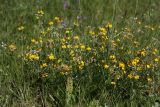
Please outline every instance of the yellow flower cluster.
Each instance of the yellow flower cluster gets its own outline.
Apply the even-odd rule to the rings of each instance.
[[[16,45],[14,44],[10,44],[8,47],[10,51],[12,51],[16,50]]]
[[[27,56],[30,61],[39,60],[39,55],[37,54],[27,54]]]
[[[40,67],[42,71],[41,72],[41,77],[49,77],[50,73],[43,71],[48,70],[56,71],[61,74],[68,75],[74,73],[78,76],[75,72],[81,71],[79,73],[86,72],[104,72],[100,74],[106,75],[112,85],[116,86],[119,79],[129,79],[135,81],[140,81],[145,79],[146,81],[151,82],[153,81],[152,77],[151,72],[158,69],[159,63],[159,53],[158,49],[154,48],[151,46],[147,46],[143,48],[139,48],[140,44],[131,31],[131,28],[123,28],[123,32],[119,33],[118,29],[112,30],[113,26],[110,22],[104,25],[100,26],[96,28],[87,28],[83,35],[77,32],[71,27],[63,27],[64,22],[61,18],[56,17],[49,21],[48,22],[48,26],[41,31],[40,32],[40,36],[31,39],[31,44],[28,44],[25,53],[26,54],[24,59],[27,59],[27,64],[34,63],[39,64],[38,67]],[[38,17],[42,17],[45,13],[42,11],[37,12]],[[17,48],[13,45],[9,46],[10,50],[14,50]],[[110,30],[114,31],[110,35]],[[33,69],[38,69],[37,67]]]
[[[57,58],[55,57],[52,53],[48,55],[49,60],[53,60]]]
[[[132,65],[135,66],[139,63],[140,59],[141,58],[138,57],[134,58],[131,62]]]
[[[44,11],[42,10],[38,10],[36,14],[36,19],[40,19],[44,14]]]

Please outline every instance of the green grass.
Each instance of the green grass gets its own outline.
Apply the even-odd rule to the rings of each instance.
[[[64,9],[64,0],[0,0],[0,51],[0,106],[3,107],[60,107],[100,107],[98,106],[132,107],[143,106],[150,107],[155,104],[156,99],[160,101],[158,86],[160,87],[159,77],[160,75],[160,62],[155,63],[153,59],[158,58],[160,61],[160,20],[159,10],[160,12],[160,0],[67,0],[69,7]],[[134,69],[129,66],[129,63],[136,57],[140,57],[140,66],[147,64],[153,65],[150,69],[145,70],[137,75],[141,75],[139,80],[128,79],[127,75],[125,73],[121,79],[116,79],[122,69],[118,64],[122,62],[125,63],[127,74]],[[92,49],[91,52],[80,50],[69,49],[64,50],[60,47],[65,44],[61,39],[65,39],[69,45],[84,44],[87,48],[89,45]],[[107,23],[111,23],[114,27],[110,28],[106,27],[108,40],[100,37],[92,37],[89,31],[94,30],[98,36],[100,32],[99,27],[104,27]],[[30,50],[36,49],[34,50],[43,49],[39,54],[40,58],[39,61],[29,61],[29,59],[25,60],[27,52],[28,54]],[[48,26],[48,22],[51,21],[56,22],[53,18],[58,17],[64,20],[66,27],[59,25]],[[45,59],[52,51],[57,59],[53,61],[49,61]],[[62,74],[65,70],[65,65],[72,66],[72,72],[68,74]],[[38,21],[36,18],[36,14],[38,10],[43,10],[44,14]],[[136,52],[145,49],[147,53],[144,57],[138,56]],[[71,29],[69,36],[71,36],[71,40],[64,38],[65,32],[69,29]],[[35,44],[31,42],[33,38],[37,40],[42,39],[42,43]],[[53,41],[53,46],[50,48],[46,47],[49,39]],[[115,55],[118,62],[113,63],[109,56]],[[153,81],[152,83],[147,82],[145,79],[148,75],[152,77]],[[41,70],[40,65],[46,62],[49,66]],[[13,43],[17,48],[13,51],[8,47]],[[80,39],[79,41],[73,40],[75,35],[79,35]],[[43,78],[40,76],[45,72],[49,73],[47,77]],[[18,27],[24,26],[24,30],[18,32]],[[104,69],[105,62],[109,65],[109,69]],[[155,56],[152,53],[155,48],[158,50]],[[47,32],[46,36],[42,36],[41,31]],[[76,61],[72,59],[71,51],[73,51],[74,57]],[[126,53],[130,50],[134,53],[130,55]],[[135,40],[139,43],[138,47],[134,44]],[[125,34],[129,35],[129,39],[125,39]],[[116,47],[112,46],[114,41],[117,45]],[[111,84],[112,81],[116,81],[116,85]],[[58,59],[64,59],[59,64]],[[84,60],[85,66],[80,62]],[[79,26],[74,25],[74,22],[79,24]],[[51,31],[47,31],[47,28],[51,28]],[[119,49],[123,46],[124,50]],[[120,38],[120,42],[116,41]],[[30,49],[26,47],[30,45]],[[103,51],[102,47],[106,48]],[[88,63],[90,61],[93,63]]]

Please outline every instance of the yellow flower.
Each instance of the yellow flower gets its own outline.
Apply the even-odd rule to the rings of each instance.
[[[31,39],[31,42],[35,44],[38,44],[38,41],[34,40],[36,39]]]
[[[146,56],[146,52],[144,51],[142,51],[141,54],[142,56]]]
[[[89,47],[86,48],[87,51],[91,51],[91,48]]]
[[[130,49],[127,53],[130,54],[132,53]]]
[[[16,50],[16,45],[12,44],[11,44],[7,47],[9,47],[10,51],[12,51]]]
[[[31,42],[35,43],[37,41],[34,39],[32,39]]]
[[[157,58],[155,58],[154,61],[157,62],[160,60]]]
[[[71,40],[71,37],[69,36],[68,35],[67,40]]]
[[[105,51],[103,50],[105,49],[103,45],[100,49],[100,51]]]
[[[41,37],[39,39],[40,44],[41,43],[43,42],[43,41]]]
[[[40,68],[44,68],[48,66],[47,63],[42,63],[44,64],[40,65]]]
[[[77,48],[80,46],[76,45],[74,47],[75,49],[79,49]]]
[[[111,23],[109,23],[108,26],[110,29],[113,27]]]
[[[138,80],[140,77],[141,76],[138,75],[134,76],[134,79]]]
[[[133,66],[136,66],[137,64],[137,62],[133,60],[132,63]]]
[[[75,36],[74,37],[75,40],[79,40],[79,36],[77,35]]]
[[[79,66],[78,66],[80,70],[82,70],[85,64],[84,61],[80,61],[78,62]]]
[[[104,60],[100,61],[103,63],[106,61]]]
[[[66,45],[62,45],[62,48],[65,49],[67,48]]]
[[[159,51],[155,48],[153,51],[153,53],[155,56],[158,52]]]
[[[40,15],[44,15],[44,12],[42,10],[38,10],[37,14],[38,13]]]
[[[52,53],[48,55],[49,60],[53,60],[56,59],[54,55]]]
[[[152,82],[152,78],[148,76],[147,79],[148,82]]]
[[[109,65],[105,64],[104,67],[106,69],[110,68],[109,67]]]
[[[85,45],[80,45],[81,50],[82,49],[85,49]]]
[[[146,51],[147,50],[143,49],[137,53],[141,54],[140,55],[144,57],[145,55],[146,57]]]
[[[119,38],[115,41],[120,42],[121,40]]]
[[[113,85],[117,85],[115,84],[117,83],[112,81],[111,84]]]
[[[142,71],[142,67],[140,66],[139,66],[135,69],[138,71]]]
[[[116,58],[115,55],[110,55],[109,59],[110,58],[112,60],[114,60]]]
[[[149,69],[150,67],[151,69],[150,65],[145,66]]]
[[[44,15],[44,12],[42,10],[38,10],[38,11],[36,15],[36,19],[38,19]]]
[[[59,17],[55,17],[54,20],[58,23],[62,22],[61,21]]]
[[[95,32],[93,31],[89,31],[90,36],[91,35],[95,35]]]
[[[47,32],[43,31],[41,31],[41,33],[44,37],[45,36]]]
[[[125,64],[122,62],[119,63],[119,69],[120,67],[123,71],[125,68]]]
[[[53,18],[56,20],[57,20],[61,19],[58,17]]]
[[[73,57],[74,55],[74,51],[72,49],[69,54],[71,54],[69,55]]]
[[[81,61],[81,65],[84,66],[84,61]]]
[[[67,45],[67,48],[72,48],[72,46],[71,45]]]
[[[134,76],[130,73],[128,76],[128,78],[132,79],[133,77]]]
[[[18,27],[19,32],[20,31],[24,30],[24,26],[19,26],[21,27]]]
[[[64,32],[67,34],[69,34],[71,32],[67,30],[67,31]]]
[[[49,21],[48,24],[50,26],[52,26],[54,24],[53,21]]]
[[[139,63],[140,59],[141,58],[137,57],[131,61],[132,65],[135,66]]]
[[[104,27],[100,27],[99,29],[101,33],[106,33],[106,29]]]
[[[33,61],[34,60],[39,60],[39,58],[38,54],[29,54],[29,60]]]

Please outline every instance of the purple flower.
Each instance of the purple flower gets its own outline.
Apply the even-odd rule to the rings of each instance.
[[[64,10],[68,9],[69,6],[67,0],[64,0]]]

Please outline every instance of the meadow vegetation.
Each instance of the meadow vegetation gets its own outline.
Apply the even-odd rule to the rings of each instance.
[[[160,13],[160,0],[0,0],[0,44],[0,106],[3,107],[144,107],[148,107],[155,106],[160,100]]]

